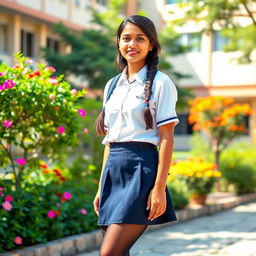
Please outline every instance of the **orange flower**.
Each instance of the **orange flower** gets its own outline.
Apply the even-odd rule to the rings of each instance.
[[[236,131],[237,130],[237,126],[235,125],[231,125],[229,129],[231,131]]]
[[[55,214],[58,216],[62,215],[61,214],[59,210],[55,210]]]

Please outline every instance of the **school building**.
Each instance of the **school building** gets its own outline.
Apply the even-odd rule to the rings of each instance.
[[[66,46],[59,36],[54,33],[52,25],[61,21],[71,30],[75,33],[79,33],[85,29],[92,28],[91,21],[90,7],[94,7],[99,11],[106,10],[108,0],[0,0],[0,61],[13,65],[13,54],[19,51],[30,57],[36,62],[43,62],[39,47],[47,47],[56,52],[65,54],[71,51],[70,47]],[[192,23],[188,23],[184,26],[176,29],[180,34],[180,43],[186,45],[193,42],[194,47],[191,48],[189,52],[169,58],[175,70],[191,75],[190,78],[185,78],[178,81],[179,86],[185,88],[191,88],[196,96],[216,95],[221,95],[234,98],[239,103],[249,103],[254,110],[253,115],[248,119],[249,132],[249,136],[244,136],[252,141],[256,142],[256,56],[254,63],[244,65],[240,65],[231,60],[238,55],[235,53],[224,53],[221,48],[228,42],[221,36],[218,26],[214,33],[199,33],[201,27]],[[182,9],[178,8],[177,0],[128,0],[124,9],[124,15],[129,15],[134,14],[139,10],[145,11],[149,18],[153,20],[158,30],[170,22],[177,17],[182,15]],[[188,142],[192,131],[187,121],[188,112],[179,113],[180,123],[176,129],[175,148],[181,150],[189,148]],[[237,21],[243,24],[247,24],[252,21],[242,9],[240,14],[236,17]],[[84,81],[80,81],[81,85],[85,85]],[[256,13],[256,5],[254,9]]]

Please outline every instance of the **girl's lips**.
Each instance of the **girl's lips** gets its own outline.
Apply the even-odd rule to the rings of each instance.
[[[137,54],[139,52],[137,51],[129,51],[127,52],[129,56],[133,56]]]

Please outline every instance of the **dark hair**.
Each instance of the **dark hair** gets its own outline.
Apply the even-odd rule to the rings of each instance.
[[[149,101],[152,93],[152,85],[155,73],[157,70],[158,60],[158,56],[160,52],[161,48],[157,37],[157,33],[154,25],[151,20],[144,16],[136,15],[132,15],[123,20],[119,27],[117,31],[117,42],[120,37],[123,30],[128,23],[131,23],[139,27],[145,34],[149,40],[153,45],[153,49],[148,52],[146,59],[147,68],[148,68],[146,77],[144,93],[145,95],[145,101],[146,105],[144,111],[144,118],[146,126],[146,130],[153,128],[153,120],[152,115],[150,111],[149,105]],[[104,118],[105,114],[103,109],[96,121],[96,131],[98,135],[102,135],[106,133],[104,129]],[[122,70],[123,68],[127,66],[127,62],[125,58],[121,54],[117,44],[117,48],[116,63],[118,68]]]

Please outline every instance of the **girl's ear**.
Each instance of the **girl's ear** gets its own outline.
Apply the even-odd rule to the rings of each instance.
[[[117,42],[118,47],[119,49],[120,40],[118,37]]]
[[[154,44],[152,43],[150,43],[149,47],[149,51],[152,51],[154,47]]]

